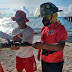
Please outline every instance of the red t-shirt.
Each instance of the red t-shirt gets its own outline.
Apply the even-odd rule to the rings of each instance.
[[[57,43],[59,39],[60,40],[64,41],[62,40],[66,41],[67,37],[67,32],[64,26],[57,22],[56,23],[49,27],[45,26],[42,28],[41,33],[41,42],[45,41],[45,43],[51,43],[49,44]],[[62,50],[60,51],[55,52],[51,54],[48,54],[48,56],[42,55],[43,49],[41,49],[41,57],[43,61],[51,63],[56,63],[64,61],[63,60],[63,51]],[[50,51],[49,49],[48,51]]]

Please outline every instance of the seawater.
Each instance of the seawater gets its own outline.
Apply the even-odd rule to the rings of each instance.
[[[6,18],[8,17],[4,18],[6,17],[2,18],[0,18],[0,31],[4,32],[10,35],[12,34],[12,30],[16,28],[17,26],[18,28],[18,26],[16,22],[11,20],[11,17]],[[42,20],[42,18],[34,17],[28,17],[29,21],[28,23],[27,21],[27,25],[33,28],[35,32],[35,36],[36,35],[40,36],[40,32],[42,27],[43,27]],[[66,29],[68,33],[68,36],[71,37],[72,35],[72,22],[71,22],[67,20],[63,17],[58,17],[58,20],[60,20],[60,23],[65,26]],[[70,38],[69,37],[69,39],[70,39]],[[72,40],[71,39],[71,41],[72,41]]]

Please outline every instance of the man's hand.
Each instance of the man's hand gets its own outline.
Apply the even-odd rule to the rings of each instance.
[[[16,47],[14,44],[12,47],[11,45],[11,50],[17,50],[21,48],[18,46]]]
[[[16,42],[21,42],[22,41],[21,37],[20,39],[17,35],[13,37],[13,40]]]

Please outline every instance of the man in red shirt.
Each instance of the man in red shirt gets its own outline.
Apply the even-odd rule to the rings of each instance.
[[[41,42],[37,42],[32,46],[36,49],[39,49],[38,56],[38,60],[40,60],[40,55],[41,53],[42,65],[42,71],[45,72],[62,72],[63,64],[64,63],[63,58],[63,51],[65,44],[65,42],[67,38],[67,33],[65,28],[61,23],[57,21],[58,14],[56,13],[61,11],[63,10],[58,10],[58,9],[53,3],[47,2],[48,3],[44,3],[40,5],[40,16],[44,18],[43,19],[42,21],[44,26],[43,27],[41,31]]]

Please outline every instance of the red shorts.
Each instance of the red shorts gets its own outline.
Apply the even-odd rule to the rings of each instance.
[[[26,58],[21,58],[17,56],[16,57],[16,65],[17,71],[22,71],[25,67],[26,72],[33,72],[37,70],[36,62],[34,56]]]
[[[0,62],[0,72],[4,72],[2,66]]]

